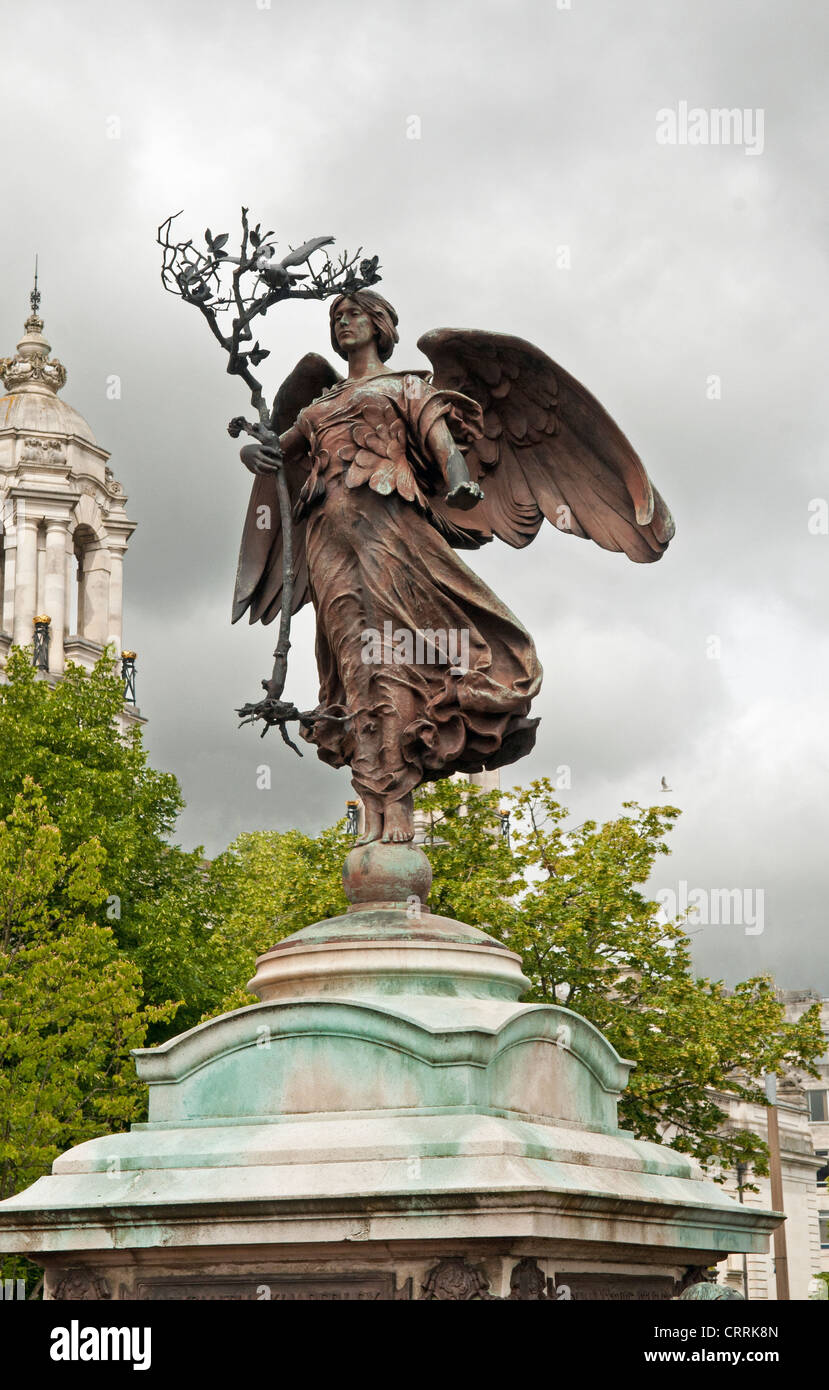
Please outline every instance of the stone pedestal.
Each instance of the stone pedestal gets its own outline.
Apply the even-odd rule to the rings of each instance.
[[[635,1140],[617,1126],[617,1101],[631,1068],[592,1025],[563,1007],[518,1003],[527,984],[517,957],[485,933],[424,909],[431,871],[420,849],[373,845],[349,855],[345,879],[353,905],[345,915],[308,926],[261,956],[251,988],[262,1002],[205,1023],[159,1047],[136,1053],[138,1072],[150,1087],[149,1121],[125,1133],[89,1141],[57,1159],[52,1174],[0,1206],[0,1250],[21,1250],[46,1268],[46,1297],[185,1299],[442,1299],[669,1298],[688,1268],[720,1261],[729,1251],[763,1251],[779,1216],[740,1205],[703,1177],[691,1159],[665,1147]]]

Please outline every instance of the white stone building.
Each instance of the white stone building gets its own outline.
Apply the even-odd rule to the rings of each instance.
[[[814,1275],[829,1271],[829,1128],[829,1001],[810,991],[779,991],[777,998],[784,1004],[786,1020],[793,1022],[818,1001],[827,1049],[818,1065],[820,1079],[794,1072],[777,1081],[777,1103],[790,1299],[803,1300],[813,1297]],[[773,1246],[767,1254],[731,1255],[719,1266],[718,1278],[756,1300],[777,1299],[775,1260]],[[711,1099],[728,1115],[723,1128],[749,1130],[768,1141],[768,1108],[749,1104],[731,1094],[711,1091]],[[748,1206],[773,1209],[770,1180],[750,1172],[741,1177],[759,1191],[743,1193],[741,1200]],[[725,1173],[724,1190],[738,1197],[738,1176],[732,1172]]]
[[[815,1153],[804,1092],[797,1084],[778,1083],[778,1115],[789,1287],[791,1300],[804,1300],[810,1297],[810,1281],[823,1269],[829,1268],[828,1250],[821,1251]],[[746,1285],[751,1300],[775,1300],[777,1296],[774,1250],[772,1246],[767,1254],[731,1255],[719,1267],[719,1279],[743,1292]],[[730,1095],[711,1095],[728,1116],[725,1128],[749,1130],[768,1140],[768,1110],[763,1106],[749,1104]],[[769,1177],[759,1177],[752,1172],[742,1178],[757,1188],[758,1192],[743,1192],[742,1199],[746,1206],[769,1210],[774,1207]],[[736,1175],[726,1174],[725,1191],[738,1196]]]
[[[0,399],[0,682],[12,643],[25,647],[33,644],[37,619],[40,638],[37,664],[50,683],[61,678],[68,660],[90,669],[108,644],[129,670],[135,653],[123,651],[123,562],[134,524],[125,513],[126,496],[107,464],[109,457],[82,416],[58,394],[66,381],[66,369],[52,357],[38,312],[40,296],[35,285],[24,333],[13,356],[0,359],[0,372],[7,394]],[[134,703],[134,687],[126,695],[122,726],[144,721]]]
[[[817,1066],[819,1077],[801,1076],[800,1081],[807,1109],[810,1132],[817,1161],[816,1184],[815,1188],[819,1227],[820,1269],[829,1272],[829,999],[823,999],[812,990],[786,991],[780,996],[785,1006],[787,1018],[794,1021],[817,1002],[821,1004],[821,1022],[826,1048]]]

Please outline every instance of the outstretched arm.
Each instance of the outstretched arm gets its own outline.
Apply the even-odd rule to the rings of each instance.
[[[450,506],[463,510],[469,510],[485,497],[478,484],[472,481],[466,462],[449,429],[445,417],[440,416],[429,429],[427,441],[431,453],[442,469],[449,491],[445,500]]]

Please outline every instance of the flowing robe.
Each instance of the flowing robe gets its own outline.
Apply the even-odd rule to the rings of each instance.
[[[308,585],[317,620],[316,652],[321,686],[315,722],[301,736],[317,746],[319,758],[333,766],[350,765],[354,788],[366,801],[395,802],[424,781],[511,763],[532,749],[537,721],[526,718],[543,675],[531,637],[505,605],[455,553],[430,510],[428,496],[446,494],[446,460],[462,441],[481,433],[480,407],[465,395],[433,388],[414,374],[388,373],[335,385],[300,412],[292,438],[308,446],[304,462],[311,467],[295,508],[295,519],[304,522]]]

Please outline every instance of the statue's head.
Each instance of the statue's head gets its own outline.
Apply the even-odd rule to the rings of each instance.
[[[343,306],[353,306],[370,324],[377,346],[378,357],[384,362],[390,357],[399,338],[397,330],[398,316],[392,305],[382,296],[371,290],[358,290],[349,295],[339,295],[331,302],[330,311],[331,344],[334,350],[341,357],[347,359],[349,354],[348,346],[338,340],[338,315]],[[359,329],[360,325],[358,316],[349,325],[352,330]]]

